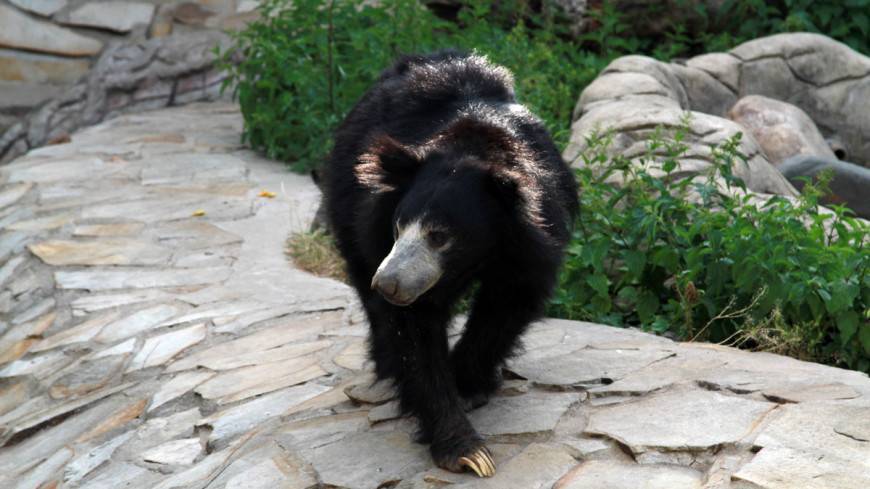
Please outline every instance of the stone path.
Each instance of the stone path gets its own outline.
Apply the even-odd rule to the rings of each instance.
[[[470,414],[474,424],[488,439],[498,465],[497,476],[484,480],[434,469],[425,448],[412,442],[413,423],[397,417],[391,390],[371,383],[370,366],[364,358],[365,324],[347,286],[294,270],[282,252],[287,233],[307,227],[319,195],[310,181],[239,146],[241,118],[233,105],[209,104],[121,117],[75,134],[71,143],[38,149],[0,169],[0,487],[9,488],[391,488],[664,488],[870,488],[870,381],[865,375],[771,355],[701,344],[682,344],[634,331],[560,320],[542,321],[527,338],[527,352],[509,366],[506,385],[490,404]],[[264,190],[277,194],[273,199],[258,195]]]

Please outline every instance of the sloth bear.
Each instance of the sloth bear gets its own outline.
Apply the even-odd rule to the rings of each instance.
[[[370,322],[369,349],[379,379],[392,379],[398,391],[401,408],[419,420],[421,442],[428,443],[435,464],[450,471],[472,470],[480,476],[493,476],[495,469],[491,455],[465,415],[465,409],[483,404],[501,383],[501,365],[518,347],[518,339],[531,322],[541,317],[553,289],[571,225],[578,210],[576,182],[541,121],[515,100],[512,73],[479,55],[448,51],[428,55],[406,56],[398,60],[359,101],[336,131],[335,145],[321,175],[328,221]],[[449,352],[447,330],[456,302],[474,283],[477,287],[463,336]]]

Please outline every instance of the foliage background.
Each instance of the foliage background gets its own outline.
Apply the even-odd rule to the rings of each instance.
[[[800,202],[774,198],[765,207],[718,191],[714,183],[718,178],[739,189],[742,183],[731,175],[730,168],[741,159],[735,140],[719,149],[707,182],[659,180],[619,159],[605,157],[606,135],[601,136],[585,156],[587,166],[579,171],[582,211],[550,312],[558,316],[596,321],[619,326],[636,326],[682,339],[724,342],[870,371],[870,254],[867,249],[868,228],[841,207],[830,213],[818,213],[818,196],[825,186],[808,185]],[[627,15],[613,3],[591,1],[587,31],[576,36],[551,2],[468,0],[448,18],[439,17],[416,0],[382,0],[375,5],[352,1],[314,0],[266,0],[261,7],[262,18],[235,36],[235,48],[222,54],[245,119],[244,141],[301,172],[314,170],[330,149],[332,131],[377,76],[398,54],[450,47],[478,51],[515,72],[518,98],[543,118],[560,147],[568,141],[572,110],[581,91],[612,59],[625,54],[645,54],[663,60],[728,49],[748,39],[784,31],[822,32],[865,54],[870,53],[870,0],[819,2],[804,0],[725,0],[716,12],[706,11],[705,2],[678,0],[652,3]],[[671,166],[685,149],[678,133],[657,135],[649,141],[651,150],[666,148]],[[628,184],[617,189],[600,176],[619,172]],[[664,17],[673,21],[651,32],[651,20]],[[326,237],[317,235],[306,248],[322,248]],[[687,191],[704,196],[700,202],[686,199]]]

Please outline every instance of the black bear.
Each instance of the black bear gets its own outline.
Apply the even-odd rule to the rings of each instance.
[[[335,145],[321,177],[328,220],[370,322],[369,349],[379,379],[391,379],[397,387],[402,409],[419,420],[421,441],[429,444],[435,464],[450,471],[472,470],[480,476],[493,476],[495,467],[488,449],[465,415],[465,408],[482,404],[500,385],[502,364],[517,348],[519,337],[531,322],[541,317],[556,282],[564,248],[578,208],[576,183],[541,121],[516,102],[511,72],[479,55],[446,51],[424,56],[405,56],[398,60],[359,101],[335,133]],[[449,352],[447,330],[456,302],[475,282],[477,287],[463,336]]]

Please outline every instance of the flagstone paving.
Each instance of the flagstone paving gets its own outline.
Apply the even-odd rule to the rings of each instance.
[[[547,320],[534,326],[526,339],[526,351],[506,368],[505,386],[489,404],[470,413],[471,420],[488,441],[499,469],[491,480],[434,469],[425,447],[414,442],[414,423],[398,414],[391,386],[372,383],[371,364],[365,359],[365,321],[349,287],[293,269],[283,253],[288,233],[308,227],[320,194],[307,177],[287,173],[283,165],[262,158],[238,144],[242,123],[237,107],[229,104],[204,104],[121,117],[76,133],[70,143],[36,149],[0,170],[0,488],[270,488],[429,489],[441,488],[676,489],[864,489],[870,486],[870,381],[866,375],[777,356],[703,344],[683,344],[635,331],[571,321]]]

